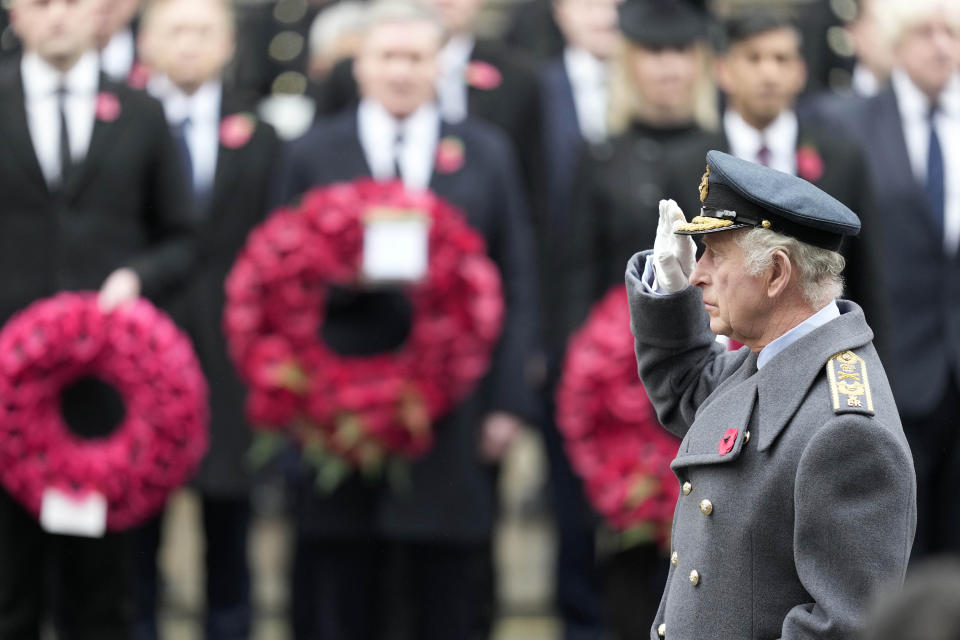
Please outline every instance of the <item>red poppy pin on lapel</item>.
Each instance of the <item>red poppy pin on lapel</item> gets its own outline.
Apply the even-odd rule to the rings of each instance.
[[[452,136],[448,136],[440,140],[437,147],[435,166],[437,172],[445,174],[453,173],[459,170],[463,167],[465,161],[464,144],[460,138]]]
[[[127,77],[127,85],[134,89],[141,90],[145,90],[149,83],[151,75],[150,69],[145,65],[139,61],[134,63]]]
[[[122,110],[119,99],[115,94],[107,92],[101,92],[97,95],[95,110],[96,118],[101,121],[106,122],[113,122],[118,118]]]
[[[807,144],[801,146],[796,153],[796,158],[797,172],[798,176],[810,182],[816,182],[824,175],[824,163],[822,158],[814,146]]]
[[[722,456],[728,454],[733,448],[739,431],[735,428],[729,428],[726,432],[718,445],[718,453]]]
[[[474,88],[482,90],[491,90],[499,87],[502,82],[502,74],[497,68],[489,63],[481,61],[471,61],[466,68],[466,81],[468,85]]]
[[[256,126],[254,117],[250,114],[234,114],[223,119],[220,129],[220,141],[223,146],[232,149],[237,149],[246,145],[252,136]]]

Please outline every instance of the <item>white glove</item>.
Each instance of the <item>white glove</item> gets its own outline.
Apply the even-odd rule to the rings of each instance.
[[[98,295],[98,306],[102,312],[109,313],[118,307],[130,304],[139,297],[141,285],[139,277],[131,268],[120,268],[111,273],[103,283]]]
[[[684,215],[674,200],[661,200],[659,204],[659,220],[653,253],[653,261],[655,281],[655,288],[666,293],[677,293],[689,285],[689,279],[696,265],[696,245],[691,237],[674,233],[675,226],[686,221]]]

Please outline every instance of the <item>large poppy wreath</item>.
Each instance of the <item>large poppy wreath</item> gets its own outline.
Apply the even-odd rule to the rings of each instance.
[[[584,325],[570,340],[561,381],[557,393],[557,421],[565,440],[565,447],[574,469],[584,482],[585,491],[592,505],[614,530],[628,533],[632,541],[667,543],[674,509],[679,493],[677,480],[668,466],[677,453],[679,441],[660,426],[637,373],[626,288],[621,286],[610,291],[594,308]]]
[[[429,191],[407,191],[397,182],[382,184],[367,179],[310,190],[295,207],[280,209],[252,231],[227,280],[224,322],[230,353],[249,390],[246,411],[256,429],[284,432],[327,463],[333,461],[346,469],[379,470],[387,458],[410,460],[425,453],[433,443],[432,422],[468,394],[486,372],[501,329],[504,307],[499,271],[486,254],[482,237],[468,226],[461,213]],[[422,282],[402,288],[412,307],[411,329],[398,348],[370,355],[340,355],[322,339],[326,303],[332,287],[360,287],[365,216],[378,208],[415,212],[428,218],[428,270]]]
[[[208,441],[207,385],[189,340],[170,319],[144,299],[106,314],[99,311],[94,293],[63,293],[34,303],[11,318],[0,333],[0,483],[35,516],[39,516],[45,491],[52,488],[77,497],[96,491],[107,500],[107,529],[124,530],[140,523],[160,510],[170,492],[188,480],[205,453]],[[76,400],[94,422],[102,422],[105,416],[115,412],[116,424],[98,425],[96,434],[74,430],[67,414]],[[116,397],[116,407],[107,407],[101,400]]]

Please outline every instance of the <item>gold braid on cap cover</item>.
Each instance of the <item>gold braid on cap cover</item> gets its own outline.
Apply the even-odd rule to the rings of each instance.
[[[727,227],[734,225],[734,221],[710,217],[696,216],[689,222],[679,224],[675,227],[674,232],[705,232]]]

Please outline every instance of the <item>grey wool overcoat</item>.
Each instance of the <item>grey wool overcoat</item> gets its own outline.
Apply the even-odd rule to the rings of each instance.
[[[639,373],[663,426],[683,439],[672,467],[682,488],[673,520],[671,570],[650,637],[689,640],[836,640],[853,638],[862,627],[873,597],[880,591],[902,585],[916,528],[916,490],[912,458],[885,373],[872,344],[872,333],[859,306],[838,300],[841,315],[791,344],[757,371],[757,356],[746,347],[732,353],[716,343],[697,287],[664,297],[646,293],[641,281],[647,251],[631,258],[626,275]]]

